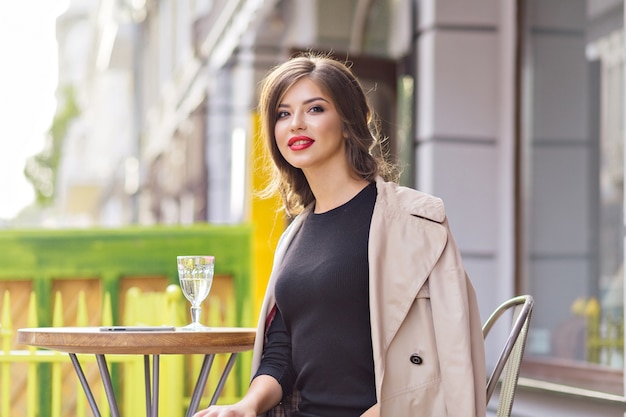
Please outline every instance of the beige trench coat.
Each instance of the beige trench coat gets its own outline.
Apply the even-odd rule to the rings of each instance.
[[[372,218],[369,241],[370,313],[377,397],[382,417],[484,417],[486,413],[486,376],[484,347],[479,312],[474,290],[464,269],[459,251],[449,229],[442,201],[427,194],[377,179],[378,194]],[[259,320],[253,358],[252,376],[258,368],[263,348],[266,319],[275,303],[274,292],[276,276],[271,274]],[[281,263],[288,245],[310,210],[296,217],[281,237],[275,253],[274,268]]]

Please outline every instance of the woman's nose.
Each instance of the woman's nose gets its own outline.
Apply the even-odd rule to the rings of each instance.
[[[291,130],[293,131],[302,130],[306,129],[306,123],[305,125],[304,115],[299,112],[295,112],[292,117],[291,120]]]

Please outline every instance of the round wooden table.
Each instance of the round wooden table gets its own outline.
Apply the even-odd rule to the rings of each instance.
[[[144,356],[146,383],[146,416],[151,417],[158,417],[159,354],[201,354],[205,356],[186,416],[192,416],[197,410],[215,354],[222,353],[231,353],[211,400],[211,404],[215,404],[238,353],[253,349],[256,328],[213,327],[197,331],[190,331],[179,328],[126,326],[109,329],[102,327],[58,327],[26,328],[18,330],[18,343],[68,353],[82,385],[94,415],[99,417],[100,413],[90,388],[76,354],[95,354],[111,411],[112,417],[119,417],[119,412],[113,389],[109,370],[105,358],[105,354],[139,354]],[[152,396],[150,386],[150,376],[149,355],[153,355],[152,368]]]

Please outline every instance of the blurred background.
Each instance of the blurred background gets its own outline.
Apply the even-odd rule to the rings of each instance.
[[[2,97],[0,155],[0,219],[6,233],[22,233],[27,230],[146,230],[157,227],[191,228],[199,225],[250,226],[250,274],[240,288],[250,288],[253,306],[261,298],[276,241],[287,221],[277,212],[278,200],[260,200],[254,195],[264,184],[256,109],[258,83],[271,68],[301,50],[332,52],[336,58],[350,62],[380,117],[390,157],[403,167],[402,183],[442,197],[467,268],[476,287],[484,319],[503,300],[515,294],[531,293],[536,303],[514,416],[624,416],[624,191],[624,0],[27,0],[0,4],[0,44],[4,58],[0,73]],[[488,345],[488,362],[492,363],[500,347]],[[15,280],[15,273],[4,272],[5,281]]]
[[[58,52],[56,38],[56,18],[69,6],[69,0],[44,2],[3,2],[0,6],[0,46],[7,61],[1,70],[0,85],[3,98],[0,102],[0,109],[3,115],[0,122],[4,133],[0,146],[0,184],[5,196],[0,204],[0,224],[5,225],[23,209],[34,202],[34,189],[24,175],[25,162],[27,158],[41,151],[57,106],[55,95],[58,79]]]

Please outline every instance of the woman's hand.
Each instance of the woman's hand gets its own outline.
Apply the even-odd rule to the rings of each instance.
[[[254,409],[250,409],[239,403],[227,406],[211,406],[206,409],[200,411],[196,413],[193,417],[257,417],[257,413]]]
[[[254,378],[245,396],[238,402],[232,405],[224,406],[211,406],[196,413],[193,417],[254,417],[268,410],[278,404],[282,396],[282,389],[277,380],[268,375],[261,375]]]
[[[376,404],[362,414],[361,415],[360,417],[378,417],[380,416],[379,411],[379,406],[380,405]]]

